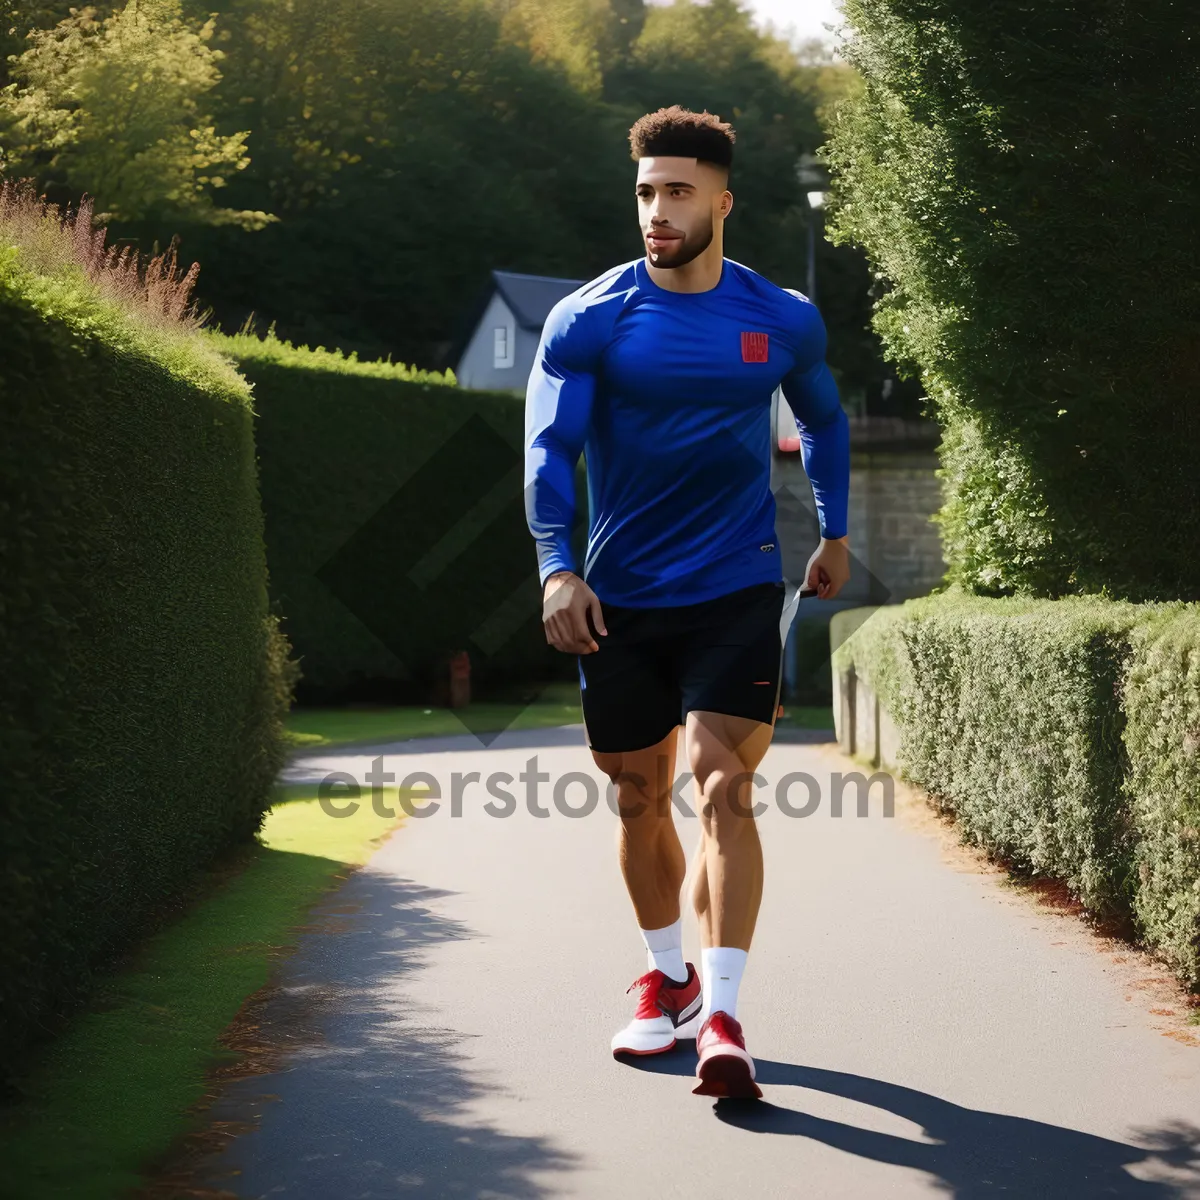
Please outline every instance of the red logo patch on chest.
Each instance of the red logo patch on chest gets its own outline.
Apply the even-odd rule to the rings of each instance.
[[[768,361],[768,334],[760,332],[744,332],[741,335],[742,358],[745,363],[764,363]]]

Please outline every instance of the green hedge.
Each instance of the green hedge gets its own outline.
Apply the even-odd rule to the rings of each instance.
[[[1125,683],[1126,739],[1130,763],[1128,786],[1131,822],[1136,834],[1134,912],[1140,928],[1194,986],[1200,986],[1200,612],[1192,606],[1135,630],[1132,666]]]
[[[227,361],[185,329],[156,328],[105,296],[74,266],[35,271],[0,225],[0,558],[0,755],[7,775],[0,799],[0,1062],[11,1067],[13,1055],[86,993],[91,974],[173,906],[204,863],[257,829],[283,756],[282,719],[287,707],[286,648],[269,611],[248,389]]]
[[[835,174],[831,226],[836,241],[862,245],[884,285],[874,320],[890,358],[919,373],[946,434],[941,451],[946,496],[940,518],[950,579],[982,594],[1108,594],[1130,600],[1200,599],[1200,407],[1196,403],[1200,327],[1200,162],[1193,136],[1200,13],[1169,0],[976,4],[950,0],[845,0],[852,33],[846,52],[865,84],[838,112],[827,156]]]
[[[524,404],[517,395],[459,390],[450,376],[415,371],[391,362],[365,362],[322,349],[297,348],[271,337],[212,335],[252,383],[273,601],[301,663],[300,698],[308,702],[356,698],[428,703],[449,656],[461,648],[470,652],[475,695],[490,688],[567,677],[574,662],[548,647],[541,627],[536,555],[525,521],[521,490]]]
[[[1091,912],[1133,920],[1141,935],[1194,987],[1200,977],[1200,607],[1178,603],[1134,604],[1081,596],[1052,601],[1023,598],[984,599],[953,588],[945,593],[875,610],[865,621],[861,609],[834,618],[834,670],[852,669],[871,686],[899,731],[899,770],[954,815],[964,837],[1027,873],[1063,880]]]

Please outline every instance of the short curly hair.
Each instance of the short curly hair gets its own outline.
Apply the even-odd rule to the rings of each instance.
[[[732,163],[735,133],[731,125],[710,112],[697,113],[676,104],[641,116],[630,129],[631,157],[636,161],[644,157],[661,156],[692,157],[730,170]]]

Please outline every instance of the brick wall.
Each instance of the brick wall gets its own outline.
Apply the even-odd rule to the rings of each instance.
[[[941,504],[940,482],[934,474],[938,461],[932,452],[914,452],[910,454],[856,455],[852,463],[849,520],[850,548],[885,588],[893,602],[924,594],[941,581],[945,569],[938,527],[929,520]]]

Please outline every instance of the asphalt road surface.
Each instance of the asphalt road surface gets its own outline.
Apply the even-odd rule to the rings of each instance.
[[[485,749],[470,735],[297,759],[288,772],[297,781],[345,770],[362,780],[375,754],[398,776],[429,771],[443,794],[439,811],[406,823],[318,912],[259,1015],[270,1070],[228,1082],[210,1113],[214,1132],[192,1175],[192,1185],[243,1199],[360,1200],[395,1197],[688,1197],[985,1198],[1200,1197],[1200,1038],[1166,973],[1138,953],[1094,935],[1078,918],[1046,907],[955,843],[917,798],[901,788],[887,817],[878,783],[867,816],[858,816],[853,788],[833,816],[833,773],[857,769],[828,745],[774,744],[761,768],[767,887],[739,1007],[765,1101],[715,1102],[692,1095],[693,1043],[634,1067],[613,1061],[608,1039],[633,1011],[625,990],[646,961],[615,858],[615,822],[579,728],[506,734]],[[507,773],[516,811],[504,818],[484,811],[486,780]],[[535,756],[541,779],[533,815],[520,776]],[[596,809],[574,818],[555,808],[586,805],[586,784],[573,771],[595,778]],[[797,771],[816,779],[815,794],[798,783],[777,803],[779,781]],[[452,812],[452,773],[481,772]],[[689,857],[698,835],[698,818],[676,814]],[[695,929],[685,908],[685,954],[698,962]]]

